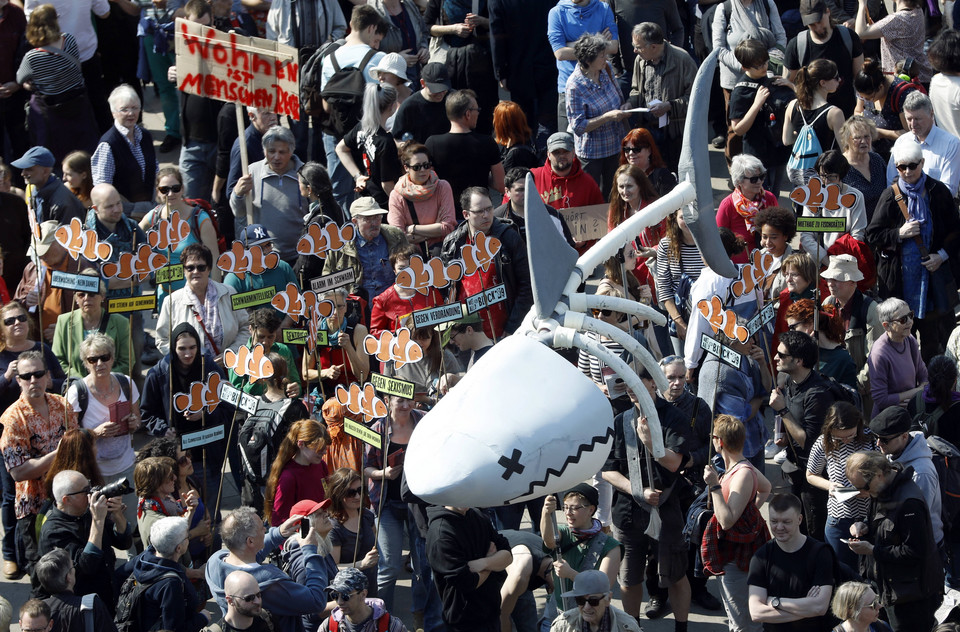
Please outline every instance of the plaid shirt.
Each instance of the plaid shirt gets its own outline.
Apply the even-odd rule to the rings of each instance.
[[[608,64],[606,68],[599,73],[599,83],[595,83],[584,75],[578,63],[566,84],[566,110],[569,123],[574,135],[576,155],[582,159],[593,160],[604,158],[619,153],[622,139],[628,130],[624,122],[620,121],[607,123],[589,132],[585,131],[588,121],[612,110],[619,109],[623,101],[623,96]]]
[[[735,563],[740,570],[747,571],[754,553],[771,538],[765,521],[754,503],[749,502],[740,517],[730,530],[722,530],[715,514],[711,517],[704,532],[701,547],[701,554],[705,576],[724,574],[723,567],[730,562]]]

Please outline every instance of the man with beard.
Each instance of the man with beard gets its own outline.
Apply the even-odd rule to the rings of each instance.
[[[263,617],[262,594],[255,578],[250,573],[240,570],[230,572],[224,583],[225,597],[228,606],[227,611],[219,625],[221,632],[270,632],[271,628]]]
[[[579,161],[574,152],[574,138],[569,132],[556,132],[549,137],[547,143],[547,161],[543,166],[531,170],[537,190],[545,204],[557,209],[571,208],[604,203],[603,196],[597,183],[582,169]]]

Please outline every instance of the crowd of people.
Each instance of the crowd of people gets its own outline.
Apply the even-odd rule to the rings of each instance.
[[[672,611],[674,630],[687,631],[691,608],[725,613],[729,630],[957,631],[933,616],[949,588],[960,588],[959,424],[960,134],[960,38],[949,6],[915,0],[730,0],[701,3],[592,0],[0,0],[0,399],[3,574],[10,581],[29,575],[33,597],[18,610],[21,630],[326,631],[402,632],[396,584],[408,566],[413,628],[419,631],[629,631]],[[709,116],[716,138],[692,139],[725,151],[730,191],[715,210],[719,239],[742,278],[729,280],[708,266],[680,209],[641,231],[604,265],[595,293],[643,303],[662,313],[666,326],[605,308],[587,315],[636,339],[660,365],[667,389],[619,342],[594,331],[583,334],[630,365],[657,408],[660,438],[613,367],[587,352],[568,358],[609,400],[615,418],[610,456],[593,478],[560,493],[514,506],[472,508],[424,504],[407,488],[403,462],[419,421],[503,338],[516,334],[534,301],[524,199],[531,182],[565,243],[583,253],[596,237],[568,219],[568,210],[608,203],[606,230],[612,230],[674,189],[695,74],[711,50],[720,58]],[[178,91],[173,25],[177,18],[295,46],[324,107],[288,120],[268,111]],[[364,444],[345,429],[363,418],[333,395],[337,388],[366,383],[374,372],[413,384],[413,397],[381,394],[386,413],[367,424],[382,444]],[[400,280],[435,256],[435,279],[464,249],[494,244],[491,265],[421,292]],[[506,298],[440,326],[416,326],[411,313],[470,297],[500,285]],[[256,412],[204,407],[196,383],[228,383],[256,401]],[[370,353],[369,338],[406,332],[423,358],[383,361]],[[217,265],[234,240],[278,261],[259,270]],[[156,295],[156,335],[147,334],[143,312],[115,309],[116,300]],[[165,131],[156,140],[141,122],[145,88],[159,99]],[[165,277],[139,274],[129,258],[152,249],[168,258]],[[261,378],[227,360],[257,345],[273,373]],[[347,83],[345,69],[363,80],[349,107],[323,91]],[[77,257],[92,237],[72,234],[77,224],[111,248],[109,257]],[[266,303],[236,310],[236,294],[271,289]],[[313,352],[280,334],[299,327],[317,333]],[[317,294],[330,314],[312,314],[307,291],[343,277]],[[317,256],[297,246],[340,237],[341,245]],[[723,328],[703,313],[704,301],[727,309]],[[225,485],[238,491],[240,507],[220,511]],[[226,436],[197,444],[195,433],[219,426]],[[727,348],[722,357],[704,351],[704,336]],[[832,220],[829,233],[809,230],[819,218]],[[541,612],[531,592],[549,593]],[[105,263],[131,272],[108,277]]]

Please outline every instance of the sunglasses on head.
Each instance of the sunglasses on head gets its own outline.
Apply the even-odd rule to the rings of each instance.
[[[161,194],[166,195],[170,193],[177,193],[181,192],[183,187],[179,183],[174,185],[164,186],[158,186],[158,190]]]
[[[112,354],[107,353],[95,356],[88,356],[86,359],[87,363],[94,365],[98,364],[100,362],[109,362],[112,358]]]
[[[199,272],[205,272],[209,267],[205,264],[192,264],[190,265],[184,265],[184,270],[188,272],[198,271]]]
[[[744,180],[754,184],[762,182],[766,174],[757,175],[746,177],[744,177]]]
[[[233,598],[240,600],[246,603],[250,603],[257,599],[261,599],[263,593],[257,592],[246,596],[232,595]]]
[[[598,607],[605,597],[598,597],[576,596],[575,601],[579,607],[588,604],[593,607]]]
[[[26,373],[19,373],[18,377],[24,381],[31,382],[34,378],[38,379],[42,378],[46,375],[47,371],[45,370],[39,370],[34,372]]]
[[[416,164],[411,164],[407,165],[408,168],[414,171],[418,172],[422,170],[426,170],[431,169],[433,165],[429,161],[424,163]]]
[[[905,172],[908,170],[915,170],[919,166],[920,162],[914,162],[910,163],[905,163],[896,165],[897,170],[901,172]]]
[[[3,322],[5,326],[12,326],[15,322],[19,322],[23,323],[27,322],[28,318],[27,314],[21,313],[20,315],[5,318]]]

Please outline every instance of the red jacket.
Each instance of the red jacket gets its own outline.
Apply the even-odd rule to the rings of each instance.
[[[558,176],[553,172],[548,159],[543,167],[532,169],[536,187],[544,202],[556,209],[572,208],[605,203],[599,187],[590,175],[583,171],[579,159],[574,156],[572,169],[567,176]]]

